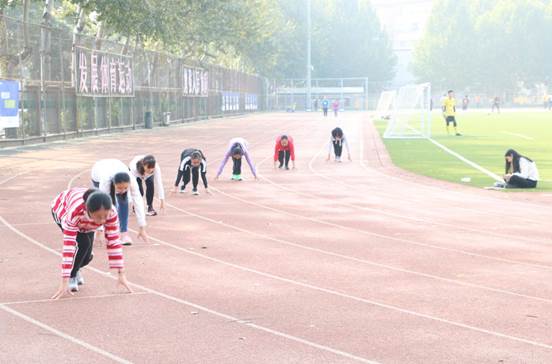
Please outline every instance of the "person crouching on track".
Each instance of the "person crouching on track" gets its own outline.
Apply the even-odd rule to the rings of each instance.
[[[112,199],[112,203],[116,206],[120,223],[121,240],[123,245],[132,245],[132,240],[128,232],[129,206],[129,194],[134,207],[139,228],[138,237],[147,242],[148,238],[145,230],[146,222],[146,218],[143,199],[140,193],[137,181],[131,177],[129,169],[122,161],[115,159],[105,159],[97,162],[93,166],[91,174],[92,184],[101,191],[109,195]]]
[[[505,171],[504,180],[506,183],[506,188],[535,188],[539,179],[539,173],[535,162],[528,158],[519,154],[518,152],[512,149],[508,149],[505,154]]]
[[[280,135],[276,140],[274,156],[274,168],[277,169],[277,163],[279,162],[278,168],[289,170],[289,162],[291,158],[292,164],[292,168],[295,169],[295,157],[293,137],[286,135]]]
[[[201,150],[190,148],[184,150],[181,154],[180,164],[177,173],[177,175],[174,187],[174,192],[178,192],[184,193],[188,183],[192,180],[192,195],[199,195],[198,189],[199,177],[201,173],[201,178],[207,193],[211,193],[208,188],[208,183],[206,175],[207,162],[205,157]],[[182,179],[184,183],[180,186],[180,190],[177,189]]]
[[[331,136],[330,141],[328,145],[328,152],[327,161],[329,161],[331,156],[332,148],[335,155],[335,162],[341,162],[341,158],[343,149],[343,146],[345,146],[347,150],[348,156],[348,160],[351,161],[351,156],[348,141],[346,137],[341,128],[337,127],[331,131]]]
[[[234,138],[230,141],[228,149],[220,165],[215,179],[218,179],[224,168],[229,158],[232,157],[233,163],[233,171],[232,180],[241,181],[242,179],[241,175],[242,157],[246,157],[245,158],[256,180],[257,178],[256,169],[252,162],[248,149],[248,144],[246,140],[242,138]]]
[[[79,291],[78,286],[85,282],[79,270],[89,264],[93,257],[92,252],[95,230],[104,225],[108,259],[110,268],[118,270],[118,284],[122,285],[130,294],[132,291],[126,278],[124,269],[123,250],[119,240],[119,221],[117,213],[113,206],[110,196],[96,189],[72,188],[61,192],[54,200],[51,206],[51,210],[54,221],[59,226],[63,233],[62,268],[62,281],[57,291],[51,298],[58,299],[73,291]]]
[[[144,182],[146,186],[146,194],[147,210],[146,214],[149,216],[156,216],[157,213],[153,207],[153,202],[155,189],[157,189],[158,197],[160,201],[160,209],[164,210],[165,191],[164,191],[160,166],[153,155],[140,155],[133,158],[129,165],[130,170],[136,179],[142,196],[144,195],[144,191],[142,182]]]

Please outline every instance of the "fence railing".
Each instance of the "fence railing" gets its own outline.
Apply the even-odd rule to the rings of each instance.
[[[128,41],[124,43],[82,35],[74,35],[71,29],[63,26],[47,27],[43,25],[26,23],[5,16],[0,18],[0,78],[20,81],[19,127],[2,129],[0,123],[0,147],[127,129],[149,127],[167,122],[183,122],[265,109],[265,80],[258,76],[209,64],[198,64],[164,53],[145,50]]]

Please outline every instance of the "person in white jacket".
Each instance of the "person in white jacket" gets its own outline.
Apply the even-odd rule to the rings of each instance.
[[[146,186],[146,200],[148,208],[147,213],[148,216],[154,216],[158,214],[153,207],[153,202],[155,190],[157,189],[158,197],[160,201],[160,209],[163,210],[164,208],[165,193],[162,180],[161,169],[154,156],[152,155],[138,155],[133,158],[129,165],[130,170],[138,184],[139,189],[142,196],[144,195],[144,191],[142,183],[144,182]]]
[[[505,154],[505,171],[504,180],[506,183],[506,188],[535,188],[539,179],[539,173],[537,168],[535,162],[528,158],[519,154],[518,152],[512,149],[508,149]]]
[[[130,172],[128,168],[122,161],[115,159],[105,159],[96,162],[92,168],[91,177],[94,187],[98,188],[105,193],[111,196],[112,202],[117,208],[120,224],[121,240],[123,245],[132,245],[132,240],[128,232],[129,204],[129,195],[132,200],[139,228],[138,236],[145,241],[149,241],[145,230],[146,224],[146,218],[143,199],[138,186],[136,179],[131,178]]]

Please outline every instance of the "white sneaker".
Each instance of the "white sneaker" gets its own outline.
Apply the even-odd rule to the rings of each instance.
[[[193,189],[192,191],[192,195],[199,195],[199,193],[197,189]]]
[[[335,160],[337,162],[341,162],[341,157],[336,157]]]
[[[77,277],[73,278],[70,278],[69,281],[68,287],[70,291],[74,292],[78,292],[79,290],[78,286],[78,282]]]
[[[75,277],[77,281],[78,286],[79,285],[83,285],[85,282],[85,281],[82,275],[79,270],[77,273],[76,277]]]

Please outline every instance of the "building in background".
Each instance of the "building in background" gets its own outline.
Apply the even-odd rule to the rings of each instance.
[[[433,0],[371,0],[372,4],[376,11],[383,27],[390,37],[393,45],[393,49],[397,57],[397,72],[393,82],[393,86],[399,86],[416,81],[410,69],[410,65],[417,42],[422,38],[427,23],[431,14]]]

